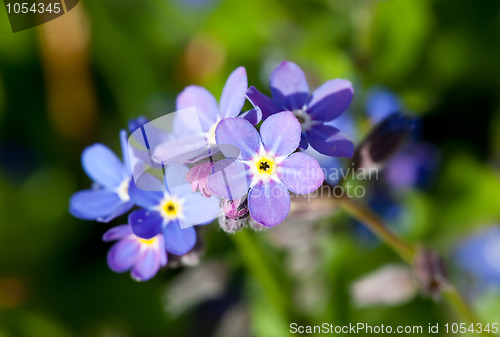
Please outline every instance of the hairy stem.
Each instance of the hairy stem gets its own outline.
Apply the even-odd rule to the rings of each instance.
[[[345,210],[352,216],[361,222],[366,226],[383,241],[401,256],[407,263],[412,264],[416,256],[416,248],[405,243],[386,228],[382,220],[368,207],[359,201],[351,198],[344,194],[344,195],[338,198],[338,199]]]
[[[458,291],[455,286],[450,286],[442,291],[443,297],[447,303],[457,314],[460,318],[469,323],[480,323],[480,321],[476,314],[465,301]],[[481,335],[491,335],[482,331]]]
[[[404,242],[387,229],[382,220],[368,207],[361,202],[357,200],[350,198],[344,194],[343,196],[337,198],[343,208],[353,217],[361,222],[399,255],[404,261],[413,266],[417,255],[417,250],[415,246],[412,246]],[[469,323],[479,323],[480,321],[475,313],[469,306],[457,290],[452,284],[442,289],[441,294],[444,299],[460,318]],[[483,331],[480,335],[491,335]]]

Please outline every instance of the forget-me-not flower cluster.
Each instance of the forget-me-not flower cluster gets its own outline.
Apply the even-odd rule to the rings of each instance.
[[[350,81],[339,79],[328,81],[310,94],[304,73],[295,63],[284,61],[270,74],[271,99],[253,87],[248,88],[246,69],[240,66],[228,76],[219,101],[205,88],[198,86],[188,86],[178,95],[171,133],[154,131],[155,141],[159,143],[154,149],[148,147],[134,148],[133,136],[127,141],[127,131],[120,132],[123,156],[123,163],[103,144],[92,145],[82,152],[82,166],[94,183],[91,189],[75,193],[70,200],[70,211],[76,218],[107,222],[129,213],[123,224],[110,229],[103,236],[104,241],[116,241],[108,252],[108,265],[115,272],[129,271],[134,279],[141,281],[149,280],[163,267],[168,264],[169,256],[182,256],[194,250],[197,240],[198,226],[208,224],[218,218],[222,229],[231,232],[249,223],[252,228],[276,226],[285,220],[290,210],[291,194],[308,194],[319,188],[324,182],[324,173],[317,160],[303,151],[310,146],[323,155],[334,157],[352,157],[354,146],[346,134],[332,124],[348,107],[352,100],[353,90]],[[136,155],[141,158],[147,156],[162,168],[162,175],[146,171],[139,184],[129,157]],[[193,150],[193,144],[207,144],[204,153],[173,164],[167,160],[174,145],[177,152]],[[143,132],[148,121],[142,117],[129,123],[130,132],[139,129]],[[196,122],[184,111],[191,108],[196,108],[197,118]],[[242,113],[246,98],[254,108]],[[145,184],[150,187],[146,190],[140,188]]]

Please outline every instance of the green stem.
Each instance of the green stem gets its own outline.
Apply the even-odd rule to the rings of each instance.
[[[255,238],[255,234],[247,230],[242,230],[231,236],[251,274],[258,280],[274,306],[279,313],[285,318],[288,310],[288,297],[283,293],[283,288],[279,283],[271,267],[268,262],[268,258],[262,250],[260,244]]]
[[[359,201],[351,198],[344,194],[344,195],[338,198],[338,199],[345,210],[352,216],[364,224],[390,247],[400,255],[403,260],[410,264],[412,264],[416,256],[416,248],[405,243],[386,228],[382,220],[369,208]]]
[[[456,313],[464,320],[470,323],[476,323],[481,322],[475,313],[465,301],[454,286],[450,286],[442,291],[442,294],[448,305],[453,308]],[[488,333],[483,333],[484,335]]]
[[[408,264],[413,265],[415,259],[417,255],[417,248],[404,242],[387,229],[382,220],[368,207],[359,201],[343,195],[337,198],[341,205],[350,215],[364,224],[376,235],[398,254]],[[460,318],[470,323],[479,323],[480,321],[476,315],[462,297],[454,286],[451,285],[442,290],[441,294],[447,303],[455,312]],[[480,335],[491,335],[483,331]]]

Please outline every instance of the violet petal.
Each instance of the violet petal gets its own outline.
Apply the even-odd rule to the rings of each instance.
[[[266,150],[277,156],[287,156],[298,148],[301,138],[301,127],[299,122],[295,116],[290,111],[284,111],[279,113],[278,113],[271,116],[262,123],[260,131],[263,144]]]
[[[268,182],[262,181],[256,184],[250,191],[248,199],[249,210],[251,217],[259,223],[266,227],[273,227],[284,221],[288,214],[290,209],[290,196],[286,187],[281,183],[272,180]]]
[[[343,79],[334,79],[326,82],[315,90],[312,94],[308,106],[307,111],[314,120],[323,121],[330,121],[340,116],[349,106],[353,98],[353,88],[351,82]]]
[[[280,165],[279,173],[280,179],[291,192],[298,194],[308,194],[320,187],[324,180],[324,173],[317,161],[309,155],[300,152],[293,154],[283,161]]]

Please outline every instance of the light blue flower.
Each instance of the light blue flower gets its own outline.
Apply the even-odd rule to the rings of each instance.
[[[456,250],[454,255],[455,260],[462,269],[474,277],[479,286],[485,286],[500,287],[500,226],[494,226],[468,237]]]
[[[290,111],[284,111],[269,117],[263,122],[260,128],[260,133],[246,120],[242,118],[229,118],[220,122],[216,131],[216,140],[219,145],[229,144],[240,149],[236,153],[232,151],[225,151],[224,147],[220,148],[226,158],[215,163],[212,174],[208,177],[208,187],[212,193],[225,199],[234,200],[242,197],[248,193],[248,207],[251,217],[260,224],[267,227],[276,226],[286,218],[290,209],[290,191],[297,194],[307,194],[316,190],[324,182],[324,175],[317,161],[305,153],[300,152],[294,153],[299,145],[301,134],[300,124]]]
[[[130,196],[134,203],[143,208],[130,213],[128,220],[134,234],[143,239],[150,239],[163,233],[166,251],[176,255],[184,255],[193,248],[196,242],[196,232],[193,226],[206,224],[216,218],[220,214],[219,199],[215,197],[205,198],[199,193],[193,193],[190,185],[185,179],[188,170],[186,166],[176,164],[167,166],[165,174],[165,188],[159,187],[154,191],[145,191],[137,188],[133,182],[130,187]],[[158,184],[162,183],[153,176],[147,186],[154,186],[156,180]]]
[[[69,212],[74,216],[80,219],[87,220],[96,220],[100,222],[108,222],[119,216],[124,214],[130,210],[133,206],[128,191],[131,175],[128,157],[127,140],[127,134],[125,130],[121,130],[120,136],[122,151],[124,162],[121,162],[115,154],[107,147],[98,143],[88,147],[83,151],[81,159],[83,168],[86,173],[92,180],[94,184],[92,189],[84,190],[75,193],[70,200]]]

